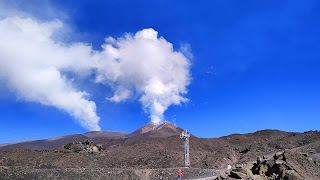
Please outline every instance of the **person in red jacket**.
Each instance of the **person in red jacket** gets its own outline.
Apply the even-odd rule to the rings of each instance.
[[[181,180],[182,174],[183,176],[181,169],[179,169],[177,174],[178,176],[178,180]]]

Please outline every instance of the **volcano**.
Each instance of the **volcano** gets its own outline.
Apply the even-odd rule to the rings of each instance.
[[[131,142],[139,140],[145,140],[153,138],[162,138],[169,137],[175,135],[179,135],[183,130],[183,129],[172,124],[168,122],[158,124],[151,122],[129,134],[121,132],[103,131],[92,131],[82,134],[74,134],[47,139],[41,140],[36,140],[20,142],[5,144],[0,145],[0,150],[28,149],[36,150],[55,149],[61,148],[64,145],[70,143],[74,141],[82,141],[87,139],[104,145],[109,146],[115,145],[127,142]]]
[[[160,124],[156,124],[152,122],[151,122],[146,125],[140,128],[128,135],[129,136],[128,141],[141,140],[153,138],[160,138],[169,137],[175,135],[179,135],[183,130],[183,129],[172,124],[168,122],[165,122]]]
[[[149,179],[173,179],[178,169],[184,165],[183,142],[178,135],[183,129],[167,122],[160,124],[149,123],[129,134],[110,132],[93,132],[75,135],[69,135],[50,139],[3,145],[0,149],[14,149],[10,151],[0,151],[0,179],[51,179],[55,177],[59,179]],[[235,134],[218,138],[198,138],[194,136],[190,136],[190,157],[191,167],[183,169],[185,179],[194,179],[202,177],[211,177],[211,179],[259,179],[263,180],[272,179],[286,179],[290,180],[301,179],[320,179],[320,131],[309,131],[301,133],[295,132],[286,132],[275,130],[262,130],[254,133],[244,134]],[[91,153],[90,147],[99,147],[103,144],[103,149],[95,153]],[[69,142],[72,141],[71,148],[61,148]],[[231,171],[227,171],[228,164],[232,166]],[[81,139],[87,139],[84,144]]]

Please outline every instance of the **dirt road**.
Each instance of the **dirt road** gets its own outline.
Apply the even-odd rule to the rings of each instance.
[[[217,176],[213,176],[204,178],[194,179],[188,179],[191,180],[213,180],[217,178]]]

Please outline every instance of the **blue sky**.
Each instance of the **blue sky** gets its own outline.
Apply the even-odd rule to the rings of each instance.
[[[0,13],[1,20],[11,16],[30,17],[38,22],[43,22],[59,20],[64,24],[64,31],[56,35],[57,39],[64,43],[80,42],[91,46],[95,51],[100,51],[106,37],[120,38],[126,33],[133,34],[147,28],[153,29],[168,42],[172,43],[174,51],[180,51],[181,46],[189,46],[189,53],[192,53],[192,58],[188,57],[188,53],[184,53],[190,63],[190,84],[185,87],[189,93],[182,95],[190,100],[179,105],[170,105],[164,115],[166,120],[174,123],[199,137],[217,137],[234,133],[246,133],[264,129],[275,129],[301,132],[309,130],[319,130],[320,108],[320,20],[320,3],[316,1],[213,1],[200,2],[163,0],[159,1],[104,1],[100,0],[90,1],[62,1],[41,1],[35,0],[26,2],[22,1],[3,1],[0,5],[9,12]],[[72,115],[56,107],[33,101],[27,101],[8,86],[6,82],[10,77],[0,79],[0,143],[33,139],[39,139],[75,133],[83,133],[87,131]],[[113,95],[112,87],[93,82],[92,76],[78,77],[71,72],[64,75],[72,80],[73,87],[86,91],[91,99],[96,105],[96,113],[100,118],[99,125],[104,130],[131,132],[149,122],[149,113],[145,113],[137,96],[124,102],[116,103],[104,99]]]

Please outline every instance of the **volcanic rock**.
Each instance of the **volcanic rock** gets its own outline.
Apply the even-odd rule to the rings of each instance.
[[[40,150],[23,149],[8,151],[0,151],[0,179],[35,179],[49,179],[53,177],[59,177],[56,179],[155,179],[159,178],[166,179],[174,179],[176,175],[176,169],[184,166],[183,143],[179,136],[181,129],[171,124],[160,124],[148,130],[142,130],[136,133],[114,138],[104,138],[100,137],[93,139],[86,137],[90,141],[76,140],[82,143],[71,143],[62,149]],[[242,178],[249,178],[257,180],[278,179],[320,179],[320,132],[312,131],[301,133],[284,132],[273,130],[265,130],[248,134],[238,134],[217,138],[198,138],[194,136],[190,136],[190,155],[191,167],[183,170],[186,178],[196,178],[209,176],[223,179]],[[102,142],[105,149],[93,154],[96,148],[91,148]],[[229,164],[233,167],[230,173],[226,170]],[[176,134],[172,136],[163,137],[171,134]],[[115,144],[106,146],[110,142]],[[90,150],[86,149],[88,144]]]
[[[104,150],[103,146],[101,144],[97,144],[93,142],[88,140],[83,140],[85,141],[76,141],[63,146],[64,149],[72,152],[81,153],[91,153],[91,154],[95,153],[99,153]]]

